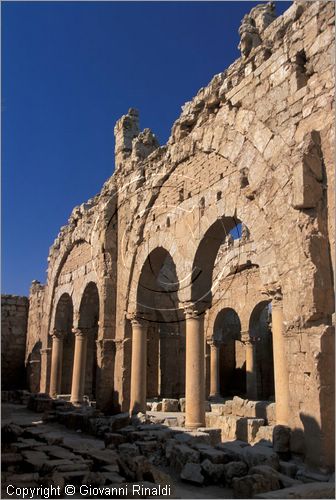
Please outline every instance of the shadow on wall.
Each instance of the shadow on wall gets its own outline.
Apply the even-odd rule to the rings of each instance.
[[[300,419],[303,425],[303,429],[297,428],[291,431],[290,446],[292,453],[296,453],[304,457],[306,464],[310,466],[319,468],[327,466],[331,467],[335,465],[334,446],[334,436],[324,436],[320,426],[314,417],[301,412],[300,415]]]
[[[40,390],[41,363],[41,355],[40,350],[41,352],[42,344],[39,340],[34,346],[26,362],[26,374],[27,386],[31,393],[38,393]]]

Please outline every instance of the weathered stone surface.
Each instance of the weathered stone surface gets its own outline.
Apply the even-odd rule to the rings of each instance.
[[[247,441],[257,438],[255,425],[245,429],[240,419],[263,419],[269,425],[288,421],[293,431],[289,449],[303,455],[309,464],[327,468],[334,464],[333,428],[334,358],[332,315],[334,311],[333,276],[334,256],[330,249],[334,247],[334,139],[333,130],[334,70],[333,65],[334,27],[332,2],[297,2],[276,20],[272,3],[259,5],[244,17],[240,30],[241,57],[212,79],[182,109],[166,145],[160,147],[150,129],[140,132],[138,111],[132,108],[115,125],[115,172],[96,196],[74,209],[49,250],[47,285],[33,284],[30,295],[26,357],[32,367],[40,363],[39,390],[64,395],[72,393],[72,365],[76,343],[87,335],[88,343],[84,393],[77,398],[87,401],[95,394],[97,407],[112,412],[129,412],[129,401],[136,402],[141,394],[141,407],[130,411],[146,410],[145,392],[151,400],[161,395],[176,401],[185,395],[186,366],[191,367],[191,350],[186,348],[184,307],[198,306],[203,317],[200,336],[210,342],[221,331],[224,357],[223,386],[216,389],[235,395],[232,403],[207,414],[203,422],[204,380],[199,374],[194,386],[203,392],[186,403],[186,410],[198,405],[202,418],[191,424],[220,428],[223,440],[236,440],[242,430]],[[99,437],[128,425],[128,413],[122,417],[103,417],[96,430]],[[146,343],[148,366],[135,347],[134,334],[141,330],[142,315],[149,324]],[[92,423],[89,416],[62,415],[74,429],[87,429]],[[276,400],[276,405],[239,398],[246,392],[245,373],[252,374],[248,389],[255,393],[253,398]],[[246,450],[246,459],[253,465],[264,462],[276,466],[274,458],[261,459],[261,453]],[[55,411],[54,402],[39,397],[32,402],[39,411]],[[50,352],[62,354],[62,387],[56,387],[59,378]],[[198,363],[206,361],[206,386],[210,389],[210,360],[201,351]],[[261,320],[260,303],[265,308],[272,301],[272,316]],[[236,312],[239,328],[222,316],[228,310]],[[142,412],[131,419],[133,425],[151,420]],[[132,359],[141,375],[130,384]],[[183,425],[177,417],[166,416],[165,425]],[[100,374],[93,389],[95,355]],[[232,229],[241,222],[241,234],[233,240]],[[255,359],[255,374],[246,365],[248,360]],[[87,333],[79,326],[94,325]],[[255,358],[246,356],[254,348]],[[269,341],[272,334],[274,349]]]
[[[181,471],[185,464],[190,463],[199,463],[200,459],[200,454],[199,452],[184,444],[178,444],[174,445],[170,453],[170,464],[177,472]]]
[[[183,468],[181,472],[180,476],[182,480],[190,482],[194,484],[201,485],[204,483],[204,477],[201,472],[201,467],[199,464],[191,463],[187,463]]]
[[[300,484],[300,482],[292,478],[287,476],[267,465],[260,465],[252,467],[249,471],[249,474],[260,474],[264,476],[269,479],[277,479],[279,482],[281,487],[285,488]]]
[[[7,390],[20,389],[24,388],[25,374],[25,357],[28,316],[29,302],[27,297],[23,297],[11,295],[2,295],[1,300],[1,367],[2,389]]]
[[[226,464],[224,468],[225,478],[228,485],[232,485],[233,478],[246,476],[248,472],[248,468],[245,462],[239,461],[233,461],[231,462]]]
[[[206,459],[201,462],[201,468],[202,474],[205,478],[205,482],[209,484],[225,484],[225,469],[223,464],[216,464],[212,462],[208,459]]]
[[[277,455],[271,448],[257,444],[257,445],[246,447],[243,450],[244,459],[249,466],[250,467],[257,465],[268,465],[278,470],[280,466],[279,463],[279,459]]]
[[[294,486],[292,487],[266,493],[262,494],[256,494],[253,498],[276,499],[288,498],[305,499],[331,499],[335,498],[335,485],[331,485],[330,483],[312,483],[301,485]]]
[[[120,434],[116,433],[106,433],[104,437],[105,446],[107,447],[112,446],[118,446],[118,445],[123,443],[126,442],[126,437]]]
[[[162,402],[162,411],[165,412],[178,412],[179,410],[179,401],[176,399],[163,399]]]
[[[233,478],[232,485],[233,489],[235,498],[256,498],[257,494],[279,489],[279,484],[278,480],[270,477],[266,478],[266,477],[260,474],[253,474],[238,478]]]
[[[273,448],[275,452],[280,453],[286,453],[289,451],[290,443],[290,434],[291,432],[289,427],[280,425],[276,425],[273,429]]]

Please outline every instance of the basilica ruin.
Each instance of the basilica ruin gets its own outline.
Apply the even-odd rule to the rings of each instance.
[[[124,413],[174,416],[187,432],[221,429],[221,441],[240,439],[252,443],[271,438],[274,427],[289,429],[288,453],[299,455],[305,463],[331,473],[334,465],[334,299],[333,287],[334,245],[334,111],[334,3],[330,1],[295,2],[282,16],[276,17],[273,3],[259,5],[243,18],[239,31],[241,57],[198,92],[192,100],[184,104],[166,145],[160,146],[152,130],[139,128],[139,111],[132,108],[115,124],[115,171],[97,195],[73,210],[66,226],[62,227],[49,252],[46,285],[33,281],[30,291],[25,362],[30,391],[70,402],[75,408],[91,404],[106,415]]]

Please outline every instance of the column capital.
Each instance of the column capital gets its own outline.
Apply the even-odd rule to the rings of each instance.
[[[65,336],[66,332],[62,330],[54,328],[51,335],[54,341],[54,339],[60,340],[63,340],[64,336]]]
[[[72,334],[73,332],[75,336],[79,338],[83,338],[87,337],[87,336],[89,329],[90,328],[82,327],[75,327],[77,328],[72,328]]]
[[[254,345],[256,341],[256,337],[251,336],[249,331],[248,330],[246,331],[241,332],[241,342],[245,345]]]
[[[186,302],[181,304],[180,307],[182,310],[184,314],[186,319],[192,319],[190,318],[196,319],[201,318],[205,314],[207,309],[209,305],[208,303],[200,302],[193,302],[189,301],[191,302]]]
[[[272,301],[272,308],[281,307],[282,307],[282,303],[283,299],[282,290],[280,285],[274,285],[276,286],[266,288],[262,290],[262,294],[267,296],[268,299]]]
[[[126,318],[129,319],[133,326],[143,326],[147,325],[148,321],[149,321],[148,314],[144,312],[138,311],[136,312],[126,313]]]
[[[222,342],[219,341],[219,340],[211,338],[212,339],[207,340],[207,344],[212,348],[219,348],[222,343]]]

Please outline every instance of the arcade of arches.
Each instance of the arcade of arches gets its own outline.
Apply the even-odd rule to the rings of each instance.
[[[333,132],[333,2],[295,2],[283,15],[275,20],[271,4],[262,4],[245,17],[240,30],[242,56],[184,105],[167,144],[161,147],[151,129],[139,130],[139,112],[132,108],[115,125],[115,170],[98,195],[74,209],[49,250],[47,285],[34,282],[31,288],[28,327],[27,357],[30,361],[31,388],[55,397],[64,397],[76,405],[93,402],[104,412],[145,412],[154,401],[176,400],[185,412],[187,428],[210,426],[206,405],[228,401],[237,396],[245,400],[275,402],[276,422],[290,426],[293,432],[292,449],[321,464],[333,464],[334,406],[334,305],[333,282],[334,209]]]

